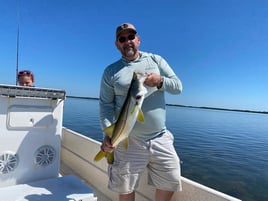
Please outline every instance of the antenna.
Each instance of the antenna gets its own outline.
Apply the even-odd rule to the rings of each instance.
[[[18,23],[17,32],[17,40],[16,55],[16,86],[18,83],[18,71],[19,57],[19,25]]]
[[[16,46],[16,85],[18,85],[18,73],[19,57],[19,20],[20,16],[19,9],[19,1],[17,1],[17,39],[16,43],[17,41]]]

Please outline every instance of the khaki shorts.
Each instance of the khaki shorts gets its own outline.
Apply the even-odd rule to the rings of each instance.
[[[110,164],[108,169],[109,179],[108,188],[120,194],[126,194],[130,193],[134,191],[138,188],[139,181],[142,176],[145,169],[147,168],[148,172],[148,184],[152,185],[159,189],[171,191],[181,191],[181,176],[180,161],[178,155],[177,155],[173,145],[174,138],[172,134],[168,131],[167,131],[152,139],[147,141],[143,141],[136,139],[132,137],[129,137],[129,144],[127,150],[123,147],[122,143],[115,149],[114,156],[114,162],[111,166]]]

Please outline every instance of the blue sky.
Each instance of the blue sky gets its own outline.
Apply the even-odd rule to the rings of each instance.
[[[134,0],[130,1],[122,0],[95,0],[0,0],[0,84],[15,84],[16,60],[16,44],[17,24],[19,20],[20,28],[19,59],[19,69],[31,69],[35,74],[37,87],[53,88],[66,90],[67,95],[98,97],[101,75],[106,66],[120,58],[120,55],[114,44],[116,27],[123,22],[130,22],[135,25],[141,38],[141,45],[140,50],[159,54],[165,58],[183,82],[184,89],[181,95],[166,95],[168,103],[196,106],[219,107],[223,108],[268,111],[268,0],[174,0],[168,1]]]

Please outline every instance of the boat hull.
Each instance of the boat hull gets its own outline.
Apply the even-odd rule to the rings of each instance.
[[[118,200],[118,194],[111,191],[107,188],[108,179],[107,174],[107,163],[105,159],[96,163],[94,160],[94,157],[99,150],[100,142],[82,135],[76,132],[66,128],[63,128],[62,133],[61,158],[61,174],[65,175],[68,174],[74,174],[78,176],[92,188],[97,196],[98,200],[105,201],[112,200],[110,201]],[[174,194],[172,201],[196,201],[194,200],[203,201],[239,201],[239,199],[233,197],[218,191],[195,182],[184,177],[182,177],[182,186],[183,190]],[[154,201],[154,196],[155,188],[147,184],[147,171],[145,171],[136,194],[136,200],[143,201]]]

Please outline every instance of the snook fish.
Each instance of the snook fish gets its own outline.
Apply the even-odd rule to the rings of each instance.
[[[146,75],[141,73],[136,73],[134,72],[128,92],[126,99],[120,111],[118,118],[116,122],[110,126],[105,128],[103,131],[105,133],[109,136],[111,140],[111,144],[115,147],[121,142],[123,142],[126,149],[128,146],[128,137],[136,122],[137,121],[144,122],[144,116],[141,107],[143,103],[147,90],[143,84],[146,77]],[[107,158],[107,162],[111,164],[113,163],[113,152],[103,152],[101,149],[96,155],[94,159],[96,161],[98,161],[105,157]]]

